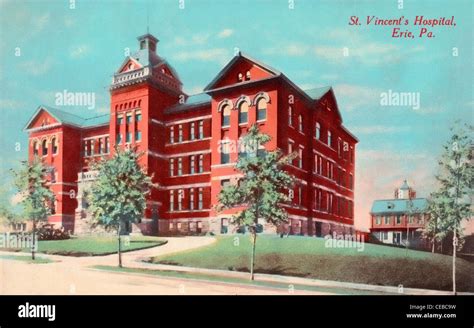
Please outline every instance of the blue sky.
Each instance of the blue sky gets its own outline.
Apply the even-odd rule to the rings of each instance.
[[[356,200],[357,226],[365,227],[372,199],[392,197],[393,189],[406,177],[415,187],[421,196],[426,196],[433,187],[436,164],[443,143],[449,136],[449,126],[457,119],[472,122],[473,105],[472,6],[471,1],[405,1],[403,9],[397,9],[398,1],[332,1],[296,0],[294,10],[288,9],[288,0],[272,1],[211,1],[185,0],[185,9],[179,9],[179,1],[76,1],[76,9],[69,9],[69,1],[0,1],[0,109],[3,117],[0,132],[0,182],[9,190],[7,170],[26,157],[27,134],[21,130],[39,104],[54,105],[54,94],[63,90],[96,93],[96,112],[108,112],[108,87],[112,74],[124,60],[124,48],[137,49],[136,37],[146,32],[148,11],[150,32],[160,39],[157,52],[169,61],[179,73],[187,93],[198,93],[232,57],[235,47],[281,71],[303,88],[333,85],[345,125],[361,139],[357,149]],[[351,15],[359,15],[363,21],[368,14],[384,18],[397,18],[402,15],[411,19],[418,15],[434,18],[455,15],[456,28],[432,28],[436,38],[392,39],[389,27],[348,26]],[[380,94],[389,90],[403,92],[420,92],[421,107],[418,111],[406,106],[380,107]],[[76,110],[80,114],[91,115],[86,108]],[[459,49],[458,57],[452,55],[453,46]],[[343,47],[349,49],[349,56],[343,56]],[[17,46],[21,51],[21,56],[14,56]],[[415,33],[419,29],[409,26]],[[16,151],[17,142],[22,148]]]

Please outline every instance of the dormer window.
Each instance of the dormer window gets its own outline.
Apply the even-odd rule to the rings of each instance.
[[[241,82],[243,81],[243,77],[242,73],[239,73],[238,76],[238,81]]]
[[[246,74],[246,80],[250,80],[251,79],[251,75],[250,71],[247,71]]]

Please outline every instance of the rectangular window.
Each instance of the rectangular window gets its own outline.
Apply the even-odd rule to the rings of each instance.
[[[126,122],[127,124],[131,124],[132,122],[132,116],[131,114],[127,114],[126,117]]]
[[[298,187],[298,205],[301,206],[302,204],[302,197],[303,193],[302,191],[302,187]]]
[[[180,176],[182,175],[182,158],[178,158],[178,170],[177,175]]]
[[[203,121],[199,121],[199,139],[203,139],[204,137],[204,123]]]
[[[301,170],[303,167],[303,149],[300,145],[299,149],[298,158],[298,166]]]
[[[170,199],[169,201],[170,205],[169,205],[171,213],[173,210],[174,212],[174,190],[170,190]]]
[[[116,137],[117,141],[117,144],[121,144],[122,142],[122,134],[120,133],[118,133]]]
[[[170,159],[169,165],[169,169],[170,175],[172,178],[174,175],[174,159]]]
[[[117,125],[122,125],[123,123],[123,116],[118,116],[117,119]]]
[[[198,172],[201,173],[203,172],[203,155],[199,155],[198,166]]]
[[[384,220],[384,224],[389,225],[390,223],[390,217],[389,216],[385,216]]]
[[[194,140],[195,138],[195,123],[193,122],[191,123],[190,124],[190,140]]]
[[[188,173],[192,174],[195,174],[195,156],[190,156],[190,172]]]
[[[104,151],[107,155],[109,153],[110,145],[109,137],[106,137],[105,140],[105,144],[104,142],[105,147]]]
[[[171,127],[170,128],[169,142],[172,144],[174,143],[174,128],[173,126]]]
[[[126,132],[126,143],[131,143],[132,136],[131,132]]]
[[[194,210],[194,190],[192,187],[190,190],[189,204],[189,208],[190,210]]]
[[[401,224],[401,217],[402,216],[398,215],[396,217],[396,224],[399,225]]]
[[[293,113],[291,105],[288,109],[288,124],[289,126],[293,126]]]
[[[198,209],[203,209],[203,190],[204,189],[200,188],[198,190]]]
[[[138,111],[135,115],[135,120],[136,122],[140,122],[142,119],[142,114],[139,112]]]
[[[230,185],[230,179],[225,179],[221,180],[221,189],[222,189]]]
[[[221,140],[221,164],[226,164],[230,163],[229,142],[222,142]]]
[[[135,132],[135,140],[136,142],[141,141],[141,135],[142,137],[141,131],[137,130]]]
[[[353,176],[351,173],[349,176],[349,187],[352,191],[353,187]]]
[[[98,154],[101,154],[103,150],[103,143],[102,138],[99,138],[98,141]],[[54,151],[54,147],[53,149],[53,153],[55,153]]]
[[[184,198],[184,190],[180,189],[178,192],[178,211],[181,211],[182,209],[182,202]]]
[[[183,128],[181,124],[178,127],[178,142],[183,142]]]

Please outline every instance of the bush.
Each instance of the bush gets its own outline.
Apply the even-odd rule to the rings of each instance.
[[[63,240],[70,239],[70,235],[63,229],[55,229],[52,224],[45,224],[38,228],[37,232],[38,240]]]

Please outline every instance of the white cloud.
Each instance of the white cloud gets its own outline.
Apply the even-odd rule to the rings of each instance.
[[[0,109],[18,109],[22,108],[23,105],[24,107],[24,103],[16,100],[10,99],[0,99]]]
[[[41,61],[32,60],[23,62],[19,64],[20,68],[24,70],[26,72],[25,73],[36,76],[42,75],[46,73],[51,69],[53,62],[51,58],[46,58],[45,60]]]
[[[209,34],[196,34],[187,38],[180,36],[175,37],[174,42],[175,46],[182,46],[201,45],[206,44],[209,38]]]
[[[357,85],[347,84],[340,84],[334,86],[335,93],[341,108],[345,110],[351,110],[362,107],[371,106],[379,106],[380,102],[380,94],[381,90],[371,87]]]
[[[219,37],[217,38],[227,38],[231,36],[231,35],[235,32],[231,29],[226,28],[219,32],[217,36]]]
[[[315,55],[323,59],[337,64],[354,59],[361,63],[369,65],[384,65],[388,63],[396,63],[409,58],[411,54],[422,52],[425,48],[422,46],[418,46],[405,49],[393,44],[386,44],[375,42],[370,42],[356,41],[354,42],[349,42],[345,45],[339,46],[316,46],[313,50]]]
[[[90,48],[88,45],[82,44],[83,45],[78,45],[70,48],[69,53],[70,57],[74,59],[77,59],[85,57],[89,52],[90,54]]]
[[[37,32],[41,31],[42,30],[49,24],[50,20],[50,15],[49,13],[45,13],[41,15],[37,17],[37,19],[33,21],[33,23]]]
[[[351,127],[351,132],[352,132],[357,135],[358,134],[385,134],[390,133],[405,132],[409,130],[409,127],[397,126],[390,126],[376,125],[372,125],[370,126],[359,126]]]
[[[225,62],[229,57],[229,51],[223,48],[213,48],[213,49],[193,51],[183,51],[179,52],[174,56],[174,60],[181,61],[187,61],[191,60],[204,61],[209,62],[207,61]]]
[[[188,89],[186,89],[187,93],[190,95],[199,94],[197,93],[202,93],[204,88],[203,86],[195,86],[193,87],[192,87]]]

